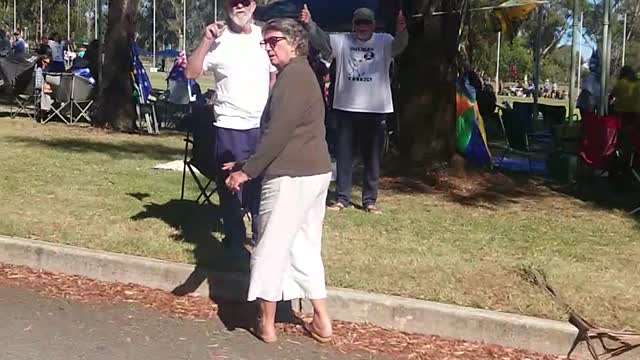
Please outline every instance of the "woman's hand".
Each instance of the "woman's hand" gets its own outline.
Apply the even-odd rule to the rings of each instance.
[[[225,183],[231,192],[236,192],[240,190],[241,185],[250,180],[250,178],[244,171],[240,170],[230,173],[230,174],[225,181]]]

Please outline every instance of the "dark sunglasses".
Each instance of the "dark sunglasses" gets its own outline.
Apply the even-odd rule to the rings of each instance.
[[[366,25],[370,25],[374,23],[373,22],[366,20],[358,20],[354,21],[354,23],[356,26]]]
[[[251,6],[252,0],[229,0],[228,3],[231,8],[235,7],[241,4],[245,7]]]
[[[266,38],[262,41],[260,43],[261,46],[266,49],[266,48],[268,44],[271,49],[274,49],[278,42],[287,38],[285,37],[275,36],[271,36],[273,37]]]

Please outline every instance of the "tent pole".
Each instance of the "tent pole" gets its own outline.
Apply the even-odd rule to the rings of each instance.
[[[495,91],[497,95],[500,91],[499,73],[500,67],[500,61],[501,41],[501,32],[498,32],[497,52],[496,69],[496,73],[495,80],[496,84]]]
[[[579,25],[578,20],[579,8],[579,4],[578,0],[574,0],[574,6],[572,16],[572,38],[571,57],[570,76],[569,99],[569,110],[568,115],[569,119],[572,119],[574,114],[575,108],[575,104],[574,100],[576,85],[576,62],[578,42],[578,38],[579,36],[578,31]]]
[[[601,74],[600,83],[601,87],[599,113],[601,115],[607,115],[608,95],[608,90],[607,86],[609,74],[609,63],[610,57],[609,48],[609,34],[610,20],[611,0],[604,0],[603,32],[601,58]]]
[[[542,32],[542,28],[544,16],[544,6],[538,7],[537,22],[537,29],[535,49],[535,61],[534,84],[535,87],[534,92],[534,101],[532,117],[533,117],[533,121],[537,120],[538,111],[540,78],[541,74],[541,54]]]
[[[626,54],[626,48],[627,28],[627,13],[624,14],[623,29],[623,35],[622,54],[622,66],[625,66]]]
[[[580,89],[582,84],[581,84],[582,62],[582,49],[583,41],[582,43],[583,30],[583,26],[584,14],[582,11],[580,15],[579,34],[579,40],[578,57],[578,61],[577,84],[577,88]],[[580,91],[578,91],[579,95]]]
[[[153,68],[156,68],[156,0],[153,0]]]

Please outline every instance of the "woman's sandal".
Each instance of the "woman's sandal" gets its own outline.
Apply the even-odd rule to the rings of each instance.
[[[304,322],[303,320],[303,327],[304,329],[312,338],[320,343],[327,343],[331,341],[332,340],[332,336],[327,336],[329,337],[322,336],[315,332],[312,327],[310,322]]]

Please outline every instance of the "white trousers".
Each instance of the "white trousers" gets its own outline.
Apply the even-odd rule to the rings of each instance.
[[[270,301],[290,300],[299,298],[322,299],[327,297],[324,267],[321,255],[321,245],[327,193],[332,173],[320,175],[299,177],[276,177],[264,179],[262,186],[259,217],[259,235],[257,244],[251,258],[251,277],[248,297],[248,301],[253,301],[258,298]]]

